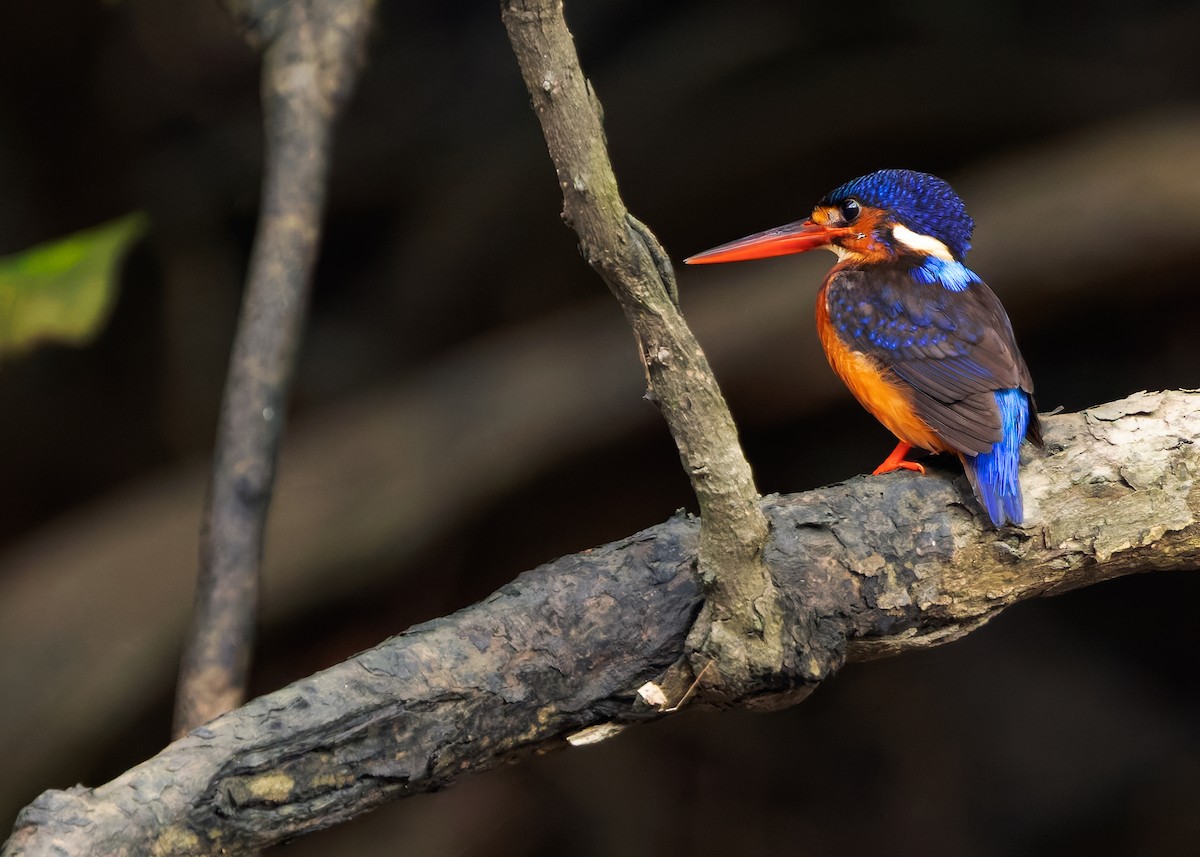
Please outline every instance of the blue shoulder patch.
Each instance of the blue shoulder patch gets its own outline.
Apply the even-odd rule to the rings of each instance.
[[[959,261],[948,261],[938,257],[928,256],[921,265],[912,270],[913,277],[920,282],[927,284],[939,284],[951,291],[959,292],[964,290],[972,283],[980,282],[979,277]]]

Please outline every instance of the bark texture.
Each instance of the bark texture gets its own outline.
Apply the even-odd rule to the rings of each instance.
[[[560,0],[507,0],[502,5],[502,17],[555,166],[564,201],[563,219],[579,236],[582,253],[617,298],[634,333],[648,383],[648,397],[660,406],[700,505],[702,523],[697,566],[708,599],[691,644],[698,662],[721,661],[720,692],[735,699],[752,690],[763,677],[796,673],[783,667],[788,657],[779,594],[761,556],[767,537],[767,522],[759,507],[759,496],[731,414],[702,349],[679,310],[675,277],[668,255],[647,227],[629,213],[621,198],[607,148],[599,99],[583,72]],[[701,670],[713,692],[719,675]]]
[[[606,737],[622,726],[669,714],[684,693],[680,682],[664,681],[663,694],[639,689],[666,674],[673,677],[703,597],[693,577],[700,534],[696,520],[682,514],[637,535],[533,569],[473,607],[414,628],[335,667],[253,701],[188,735],[105,786],[46,792],[23,811],[1,855],[191,855],[245,852],[347,819],[386,800],[444,787],[463,775],[534,753]],[[1080,413],[1045,418],[1047,449],[1027,459],[1022,471],[1029,526],[991,530],[957,470],[862,477],[805,494],[766,498],[762,506],[772,529],[764,557],[782,595],[787,641],[806,682],[827,677],[846,660],[865,660],[944,643],[976,629],[1007,605],[1146,570],[1194,570],[1200,560],[1200,449],[1200,392],[1142,393]],[[764,677],[753,701],[792,701],[794,677]]]

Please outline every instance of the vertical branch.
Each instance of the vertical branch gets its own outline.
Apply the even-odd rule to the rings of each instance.
[[[657,402],[675,440],[700,505],[702,520],[699,554],[700,576],[709,597],[690,643],[702,662],[715,659],[721,693],[734,697],[757,676],[778,675],[787,656],[782,645],[784,631],[776,589],[761,559],[768,528],[748,463],[740,447],[734,422],[701,348],[679,312],[673,274],[668,257],[649,230],[629,214],[621,198],[607,150],[598,98],[582,72],[571,34],[564,20],[561,0],[502,0],[502,17],[544,135],[564,199],[563,219],[577,232],[584,255],[618,299],[635,334],[648,379],[650,398]]]
[[[262,81],[265,139],[265,171],[260,216],[220,414],[209,495],[201,537],[200,564],[194,613],[183,657],[173,729],[178,736],[240,704],[244,698],[256,618],[263,536],[295,360],[304,325],[324,203],[333,123],[351,89],[359,67],[373,0],[229,0],[228,5],[253,42],[264,47]]]

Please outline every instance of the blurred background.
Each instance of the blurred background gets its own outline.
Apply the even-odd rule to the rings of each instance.
[[[256,693],[275,689],[425,619],[471,604],[525,568],[650,526],[694,502],[663,423],[642,395],[642,374],[620,312],[559,221],[560,193],[494,4],[380,3],[365,74],[338,134],[326,229],[272,518]],[[876,168],[900,166],[935,172],[954,183],[978,223],[970,263],[1006,301],[1045,409],[1078,409],[1140,390],[1200,386],[1196,260],[1200,237],[1200,3],[831,3],[566,0],[584,64],[603,102],[614,164],[630,209],[656,232],[674,258],[802,216],[833,185]],[[119,296],[104,331],[86,348],[50,346],[0,364],[0,829],[42,789],[104,782],[167,743],[174,673],[191,599],[199,518],[220,392],[256,215],[261,141],[256,59],[213,0],[9,0],[0,6],[0,255],[140,210],[151,226],[126,263]],[[1195,854],[1200,846],[1200,702],[1193,666],[1200,576],[1148,575],[1013,609],[970,638],[927,653],[849,667],[798,708],[769,715],[689,713],[593,747],[542,757],[395,805],[286,847],[291,855],[658,855],[887,853],[933,855]],[[814,293],[832,256],[680,271],[683,304],[729,397],[762,491],[796,492],[871,470],[893,441],[841,388],[822,358],[811,321]]]

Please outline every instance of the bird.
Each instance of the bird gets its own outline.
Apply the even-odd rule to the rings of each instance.
[[[899,440],[895,449],[874,471],[875,475],[902,469],[925,473],[922,465],[905,458],[913,447],[958,455],[977,499],[995,528],[1024,522],[1019,473],[1021,442],[1043,445],[1030,371],[1018,348],[1009,317],[995,293],[964,263],[975,227],[961,199],[947,182],[931,174],[903,169],[883,169],[848,181],[819,199],[808,218],[729,242],[683,260],[694,265],[757,259],[826,248],[839,257],[817,293],[816,328],[828,362],[856,399]]]

